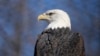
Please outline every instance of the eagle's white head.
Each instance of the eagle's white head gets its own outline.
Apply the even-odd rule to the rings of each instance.
[[[58,9],[52,9],[54,10],[49,10],[42,14],[38,16],[38,20],[47,20],[45,21],[49,22],[49,24],[46,29],[52,28],[51,29],[63,28],[67,28],[71,29],[71,26],[70,19],[67,13],[62,10]]]

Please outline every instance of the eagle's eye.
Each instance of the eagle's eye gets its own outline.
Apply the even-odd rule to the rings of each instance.
[[[55,13],[49,12],[51,13],[47,13],[46,15],[50,15],[50,16],[54,14]]]

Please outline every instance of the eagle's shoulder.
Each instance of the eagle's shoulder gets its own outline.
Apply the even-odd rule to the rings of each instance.
[[[42,32],[39,36],[37,40],[36,44],[35,48],[36,46],[36,50],[35,49],[36,53],[35,54],[39,53],[39,55],[42,55],[43,53],[43,56],[46,54],[48,56],[49,55],[53,55],[54,52],[56,56],[60,56],[62,53],[62,55],[66,55],[67,53],[68,56],[72,55],[70,56],[80,56],[84,54],[84,46],[83,39],[80,33],[77,33],[73,32],[66,28],[62,28],[64,29],[52,29],[54,30],[50,29],[46,30]],[[37,49],[39,51],[36,51]]]

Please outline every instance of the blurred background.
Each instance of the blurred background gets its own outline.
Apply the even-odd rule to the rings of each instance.
[[[34,52],[35,41],[36,41],[38,34],[39,34],[44,30],[47,25],[47,23],[42,21],[40,22],[37,21],[37,16],[42,13],[48,10],[53,9],[61,9],[65,11],[69,14],[70,18],[71,18],[72,30],[76,32],[80,32],[83,36],[85,44],[85,46],[86,56],[100,56],[100,0],[0,0],[0,56],[33,56]]]

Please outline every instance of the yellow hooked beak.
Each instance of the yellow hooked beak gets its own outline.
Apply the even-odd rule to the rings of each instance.
[[[47,20],[48,18],[48,16],[43,14],[42,14],[38,16],[38,21],[43,20]]]

